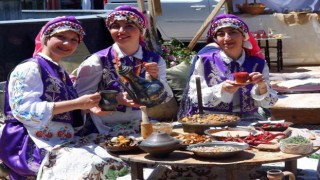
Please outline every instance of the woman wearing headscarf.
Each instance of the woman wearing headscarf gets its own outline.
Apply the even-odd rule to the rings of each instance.
[[[132,67],[135,75],[146,79],[155,78],[161,81],[165,88],[166,98],[164,102],[168,101],[174,96],[166,80],[166,64],[162,57],[146,49],[144,45],[143,36],[147,27],[147,20],[142,13],[135,8],[127,5],[118,7],[109,14],[105,21],[108,29],[115,43],[111,46],[107,48],[95,53],[83,62],[78,69],[78,74],[75,86],[77,91],[81,95],[88,94],[103,90],[113,89],[119,92],[117,98],[118,104],[117,111],[108,112],[96,107],[90,109],[90,116],[87,116],[87,123],[89,124],[92,118],[93,124],[99,133],[116,136],[120,134],[125,135],[131,135],[140,134],[140,126],[141,114],[140,105],[135,103],[127,97],[127,94],[121,85],[116,80],[124,80],[126,86],[130,88],[130,86],[118,73],[120,64]]]
[[[5,124],[0,141],[0,158],[3,162],[10,170],[10,179],[25,179],[36,176],[40,179],[78,179],[102,174],[103,170],[96,168],[100,165],[102,167],[113,165],[120,167],[124,167],[122,162],[115,159],[111,160],[110,155],[102,148],[92,143],[92,137],[87,137],[85,141],[75,136],[76,129],[84,124],[80,110],[85,110],[97,106],[101,98],[99,93],[90,94],[79,97],[78,96],[67,73],[59,64],[62,58],[69,56],[74,53],[85,34],[80,22],[73,16],[66,17],[57,17],[45,24],[37,36],[35,53],[33,57],[16,66],[10,75],[6,88],[5,112]]]
[[[216,48],[211,47],[199,53],[191,71],[191,76],[184,94],[184,99],[180,105],[178,116],[183,117],[198,113],[198,103],[195,77],[200,76],[203,107],[205,113],[235,113],[241,116],[242,120],[261,120],[262,116],[258,112],[258,107],[269,108],[277,102],[277,93],[270,87],[269,80],[269,69],[261,55],[256,47],[253,49],[252,43],[249,40],[249,29],[245,22],[235,15],[227,14],[223,14],[216,17],[212,22],[208,32],[208,39],[217,44]],[[235,84],[233,72],[242,71],[249,73],[249,78],[251,83],[243,85]],[[211,52],[207,50],[211,48]]]

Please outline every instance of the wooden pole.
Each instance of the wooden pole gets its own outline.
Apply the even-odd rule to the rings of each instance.
[[[155,52],[159,54],[161,54],[161,48],[157,34],[155,22],[155,17],[154,13],[153,4],[152,0],[148,0],[148,6],[149,16],[148,15],[145,8],[144,0],[138,0],[138,6],[140,11],[147,17],[149,17],[149,27],[148,26],[145,34],[145,38],[146,44],[149,49],[150,50]]]
[[[208,27],[212,20],[216,15],[226,1],[227,0],[220,0],[216,7],[215,7],[211,13],[207,18],[198,31],[195,36],[189,44],[188,47],[189,50],[192,50],[199,39],[207,27]]]
[[[233,13],[233,0],[226,0],[226,6],[225,4],[226,13],[229,14]]]
[[[151,40],[149,28],[148,26],[146,30],[144,37],[145,36],[146,45],[149,49],[153,51],[153,47],[150,38]],[[137,0],[139,10],[143,13],[146,18],[148,18],[148,14],[147,14],[144,2],[144,0]]]

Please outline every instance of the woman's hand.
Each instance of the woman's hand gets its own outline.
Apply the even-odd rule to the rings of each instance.
[[[146,68],[147,73],[149,73],[149,75],[153,78],[158,78],[159,70],[158,64],[154,62],[150,62],[152,63],[145,63],[144,66],[145,70]]]
[[[242,86],[236,85],[235,85],[234,81],[226,80],[227,81],[223,82],[222,86],[222,90],[231,94],[233,94]]]
[[[133,107],[139,108],[141,106],[140,104],[136,104],[133,100],[129,99],[128,98],[128,93],[126,92],[122,92],[118,93],[118,94],[116,98],[119,105],[121,105]]]
[[[253,72],[249,74],[249,79],[250,77],[251,82],[258,85],[259,94],[262,95],[260,94],[265,94],[267,91],[267,85],[263,75],[261,73],[257,72]]]
[[[84,96],[82,96],[77,98],[77,102],[79,106],[79,109],[85,110],[86,109],[92,109],[90,108],[98,106],[99,103],[101,98],[100,94],[97,92],[93,94],[82,95]]]
[[[252,84],[253,83],[258,85],[262,85],[266,83],[264,77],[261,73],[257,72],[253,72],[249,74],[249,78]]]
[[[98,116],[105,116],[113,113],[117,111],[104,111],[98,106],[94,106],[96,107],[92,107],[90,110],[91,112]]]

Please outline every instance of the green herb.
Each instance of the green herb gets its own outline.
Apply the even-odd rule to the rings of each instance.
[[[283,139],[282,142],[286,144],[309,144],[310,142],[309,140],[302,136],[298,135],[298,136],[291,137],[286,139]]]

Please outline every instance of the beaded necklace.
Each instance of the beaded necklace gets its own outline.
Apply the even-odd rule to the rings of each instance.
[[[121,63],[118,56],[116,52],[114,51],[115,62],[114,65],[117,73],[123,82],[128,82],[123,76],[119,75],[119,68],[121,64]],[[138,76],[140,75],[142,66],[141,59],[137,59],[137,61],[138,61],[136,66],[132,67],[134,68],[134,73],[137,77]]]

